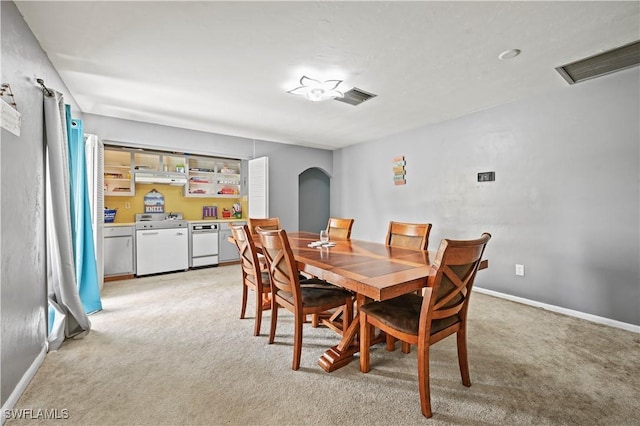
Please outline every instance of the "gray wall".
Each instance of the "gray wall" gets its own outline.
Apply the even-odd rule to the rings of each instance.
[[[429,247],[435,251],[441,238],[473,238],[488,230],[493,235],[486,252],[490,267],[478,275],[476,286],[536,301],[636,325],[640,324],[639,163],[640,70],[636,67],[523,101],[489,109],[463,117],[335,152],[332,188],[332,214],[355,218],[352,237],[383,241],[389,220],[433,222]],[[406,156],[407,186],[394,186],[392,179],[392,157]],[[496,182],[477,183],[477,172],[496,171]],[[525,264],[525,277],[514,276],[515,263]]]
[[[298,230],[298,190],[299,174],[308,169],[316,167],[332,173],[332,152],[330,151],[235,137],[189,130],[153,124],[84,114],[84,127],[86,132],[98,134],[105,141],[120,143],[124,145],[169,150],[178,150],[189,153],[226,156],[247,159],[269,156],[269,214],[280,218],[282,226],[291,230]]]
[[[0,5],[1,25],[1,53],[2,57],[1,82],[10,84],[19,111],[22,115],[21,136],[16,136],[2,128],[0,147],[0,246],[1,266],[0,281],[1,365],[0,369],[1,385],[0,398],[3,406],[25,373],[45,347],[47,321],[46,317],[47,293],[46,289],[44,183],[43,93],[35,84],[35,78],[42,78],[48,87],[57,89],[64,94],[66,103],[71,104],[75,117],[82,118],[76,105],[13,3],[2,1]]]

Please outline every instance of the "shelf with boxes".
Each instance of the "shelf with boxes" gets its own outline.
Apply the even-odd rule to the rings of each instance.
[[[235,159],[136,149],[106,145],[104,152],[104,182],[105,196],[135,196],[136,183],[170,184],[175,185],[185,183],[183,196],[188,197],[217,198],[238,198],[242,195],[241,160]]]
[[[119,149],[113,149],[105,148],[104,153],[104,194],[108,196],[131,196],[135,194],[135,186],[132,180],[132,169],[133,165],[131,152]]]
[[[187,158],[187,168],[188,182],[185,188],[185,196],[190,197],[221,197],[236,198],[240,196],[241,192],[241,164],[240,160],[235,160],[210,157],[191,156]]]

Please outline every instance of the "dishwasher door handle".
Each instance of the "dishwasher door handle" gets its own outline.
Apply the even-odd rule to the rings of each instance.
[[[157,235],[160,233],[156,231],[157,232],[143,232],[140,234],[145,235]]]

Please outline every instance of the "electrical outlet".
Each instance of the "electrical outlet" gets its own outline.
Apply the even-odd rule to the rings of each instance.
[[[130,209],[131,207],[131,206],[130,202],[125,202],[124,205],[125,209]]]
[[[518,276],[525,276],[524,265],[520,264],[516,264],[515,267],[515,275]]]

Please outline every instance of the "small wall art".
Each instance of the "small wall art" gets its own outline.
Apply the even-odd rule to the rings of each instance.
[[[164,196],[159,192],[153,189],[144,196],[144,213],[164,213]]]
[[[406,184],[406,169],[405,171],[406,162],[404,156],[398,156],[393,158],[393,171],[394,175],[393,179],[395,185],[402,185]]]

